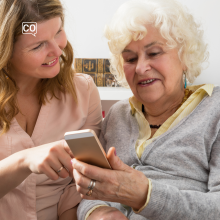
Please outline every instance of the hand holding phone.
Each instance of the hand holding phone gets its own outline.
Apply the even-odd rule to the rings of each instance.
[[[111,169],[111,167],[107,159],[106,154],[94,131],[90,129],[84,129],[86,130],[81,130],[69,132],[66,132],[64,136],[66,141],[72,152],[75,158],[80,161],[93,165],[104,168]]]

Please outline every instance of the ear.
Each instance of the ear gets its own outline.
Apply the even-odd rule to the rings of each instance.
[[[186,72],[187,71],[187,67],[185,63],[181,60],[181,63],[183,71]]]

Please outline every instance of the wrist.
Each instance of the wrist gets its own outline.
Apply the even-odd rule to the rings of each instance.
[[[139,214],[148,204],[150,200],[152,189],[152,183],[150,179],[148,179],[148,187],[149,185],[148,190],[147,197],[145,203],[142,207],[137,210],[138,209],[135,210],[134,208],[133,211],[137,214]]]
[[[142,208],[146,203],[147,198],[148,198],[149,182],[148,178],[143,174],[144,176],[143,180],[141,177],[141,186],[138,188],[142,190],[138,192],[140,193],[138,193],[136,198],[137,198],[134,202],[131,207],[135,210],[138,210]]]
[[[22,170],[27,176],[31,174],[32,172],[30,168],[30,166],[27,159],[27,152],[28,148],[27,150],[23,150],[15,153],[16,154],[11,155],[15,158],[13,158],[16,162],[17,167],[18,165],[19,170]]]

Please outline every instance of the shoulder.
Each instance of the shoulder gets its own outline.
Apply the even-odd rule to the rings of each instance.
[[[106,142],[106,146],[105,144],[106,149],[111,146],[118,146],[121,140],[130,140],[131,136],[136,138],[138,137],[139,130],[138,125],[136,118],[132,115],[131,110],[130,104],[128,99],[120,101],[119,101],[111,107],[102,124],[102,128],[101,129],[103,137]]]
[[[123,121],[127,123],[129,121],[130,121],[132,115],[131,114],[131,109],[128,98],[117,102],[111,107],[104,121],[105,123],[109,123],[107,122],[110,121],[114,124],[117,124],[122,122]]]
[[[81,73],[75,73],[74,77],[74,81],[75,87],[77,91],[85,91],[92,92],[94,89],[97,90],[97,88],[92,77],[89,75]]]
[[[212,93],[211,97],[215,98],[214,99],[218,97],[219,101],[220,99],[219,100],[220,94],[220,86],[215,86]]]
[[[216,125],[216,123],[219,124],[220,127],[220,87],[216,86],[218,87],[214,87],[212,93],[210,97],[207,93],[205,96],[196,107],[189,116],[188,118],[192,121],[194,119],[198,122],[209,124],[210,131],[211,130],[210,126],[212,127]],[[194,123],[197,124],[199,123]]]
[[[123,100],[117,102],[110,108],[110,112],[118,113],[119,114],[123,114],[127,112],[130,112],[131,108],[129,102],[129,100],[127,99]]]
[[[215,86],[213,89],[213,91],[210,97],[208,94],[207,94],[203,101],[202,107],[203,105],[206,109],[208,106],[210,110],[211,108],[211,107],[217,111],[219,111],[219,109],[215,107],[219,106],[220,108],[220,88],[219,86]]]
[[[76,85],[76,86],[80,85],[84,86],[89,87],[89,86],[94,84],[94,82],[91,76],[87,74],[81,73],[75,73],[74,76],[74,81]]]

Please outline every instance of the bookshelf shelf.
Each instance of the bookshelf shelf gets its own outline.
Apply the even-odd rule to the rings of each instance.
[[[109,100],[116,101],[126,99],[132,96],[133,94],[130,89],[128,89],[121,87],[96,87],[98,88],[101,100],[107,100],[105,101]]]

